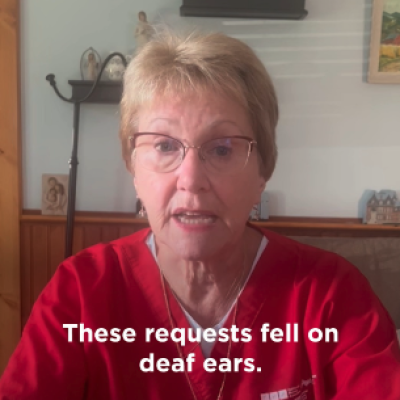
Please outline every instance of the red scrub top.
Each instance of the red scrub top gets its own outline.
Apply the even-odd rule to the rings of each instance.
[[[159,269],[146,244],[149,228],[107,244],[96,245],[63,262],[36,302],[23,332],[22,338],[0,381],[0,400],[9,400],[158,400],[195,399],[187,381],[188,376],[197,400],[216,400],[224,377],[224,372],[205,372],[203,365],[204,359],[199,346],[188,343],[180,348],[184,356],[194,352],[195,361],[191,372],[142,372],[139,367],[140,360],[154,354],[155,359],[165,358],[172,361],[180,356],[176,344],[170,340],[162,344],[154,339],[149,343],[145,341],[145,328],[171,328],[162,288]],[[259,231],[268,238],[268,243],[238,301],[235,325],[238,329],[251,328],[252,339],[249,343],[232,341],[230,358],[254,359],[255,372],[245,372],[245,363],[239,363],[239,372],[226,372],[222,400],[274,400],[285,399],[308,400],[351,400],[400,400],[400,352],[392,320],[373,292],[366,278],[354,267],[338,255],[304,245],[266,230]],[[68,332],[62,324],[81,324],[92,329],[133,328],[136,332],[135,342],[81,342],[75,328],[72,342],[68,342]],[[286,324],[298,324],[299,334],[298,342],[283,338],[282,342],[262,341],[261,326],[268,323],[271,328],[286,330]],[[313,343],[306,337],[311,328],[337,328],[340,341]],[[190,328],[186,318],[167,284],[166,288],[175,327]],[[219,362],[226,358],[229,344],[217,341],[210,356]],[[232,311],[224,327],[231,327],[234,318]]]

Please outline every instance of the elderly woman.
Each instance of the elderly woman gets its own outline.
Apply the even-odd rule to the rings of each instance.
[[[400,354],[393,323],[363,276],[352,266],[337,255],[303,245],[247,223],[249,212],[260,197],[274,169],[277,157],[275,138],[278,110],[274,88],[262,63],[246,44],[221,34],[193,34],[183,38],[164,32],[151,40],[136,56],[126,72],[121,110],[121,137],[124,159],[133,177],[134,185],[148,216],[150,228],[107,244],[96,245],[64,261],[35,304],[21,341],[0,383],[0,399],[81,400],[169,399],[208,400],[270,400],[281,399],[314,400],[375,399],[396,400],[400,399]],[[318,342],[324,332],[333,334]]]

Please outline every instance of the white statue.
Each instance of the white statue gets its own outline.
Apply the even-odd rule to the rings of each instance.
[[[88,55],[87,65],[88,71],[88,79],[91,80],[96,80],[97,76],[98,68],[98,63],[96,60],[95,54],[92,52],[91,51]]]
[[[138,17],[139,21],[135,30],[135,38],[137,46],[138,47],[140,47],[147,43],[151,38],[152,34],[153,36],[154,31],[153,27],[148,23],[146,14],[143,10],[138,13]]]

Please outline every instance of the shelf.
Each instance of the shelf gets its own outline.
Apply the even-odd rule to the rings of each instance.
[[[92,94],[84,103],[107,104],[119,104],[122,96],[123,86],[122,81],[100,81],[98,85]],[[83,80],[69,80],[68,82],[72,87],[72,100],[78,100],[82,98],[88,94],[93,84],[93,81]]]
[[[285,11],[284,10],[276,11],[266,9],[261,11],[259,8],[233,8],[229,3],[229,8],[200,6],[186,5],[182,5],[180,8],[180,15],[186,17],[207,17],[230,18],[246,18],[265,19],[282,20],[280,19],[289,20],[303,20],[308,15],[308,11],[303,9],[299,10]]]
[[[282,217],[272,217],[267,221],[263,221],[251,222],[255,225],[289,236],[312,236],[353,237],[400,237],[400,226],[386,225],[371,225],[363,224],[360,219],[332,218]],[[138,218],[132,213],[83,212],[77,212],[75,218],[75,224],[138,225],[144,225],[148,224],[148,219]],[[45,224],[52,223],[64,224],[66,221],[66,216],[55,216],[41,215],[39,210],[25,210],[20,218],[21,223]]]
[[[143,218],[137,218],[134,213],[97,212],[89,212],[75,211],[75,223],[92,224],[111,224],[126,225],[147,223],[147,219]],[[25,223],[66,223],[66,216],[41,215],[40,210],[24,210],[20,217],[20,221]]]

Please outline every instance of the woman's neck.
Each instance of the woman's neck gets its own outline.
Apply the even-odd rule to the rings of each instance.
[[[204,328],[216,325],[230,309],[248,276],[262,238],[261,234],[252,228],[246,227],[243,236],[237,243],[232,243],[220,256],[204,261],[192,261],[177,259],[165,246],[157,244],[157,256],[161,271],[176,297],[189,314]]]

